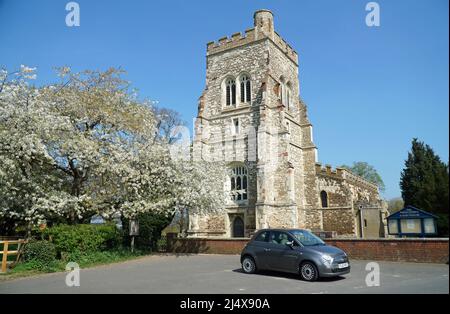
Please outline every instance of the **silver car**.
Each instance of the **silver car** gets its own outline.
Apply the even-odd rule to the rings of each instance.
[[[241,262],[243,271],[250,274],[254,273],[258,270],[270,270],[294,273],[300,274],[301,278],[307,281],[314,281],[321,277],[335,277],[350,273],[350,264],[346,253],[340,249],[332,246],[326,245],[324,241],[307,230],[295,229],[286,230],[280,229],[265,229],[257,232],[245,247],[241,254]]]

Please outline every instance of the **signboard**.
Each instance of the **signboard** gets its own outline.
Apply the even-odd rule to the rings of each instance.
[[[388,225],[388,233],[392,235],[403,236],[419,236],[421,237],[434,235],[437,233],[436,222],[437,217],[432,214],[419,209],[412,206],[407,206],[407,207],[387,217]]]
[[[407,210],[401,211],[400,210],[399,215],[401,218],[406,217],[411,218],[416,217],[420,217],[421,215],[421,213],[417,210],[412,209],[410,208],[405,209]]]
[[[100,215],[95,215],[91,217],[90,222],[92,224],[105,224],[105,219]]]
[[[129,235],[132,236],[138,236],[139,234],[139,225],[137,220],[133,219],[130,220],[129,231]]]

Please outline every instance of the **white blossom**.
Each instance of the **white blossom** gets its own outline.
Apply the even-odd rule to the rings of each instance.
[[[223,166],[219,164],[205,164],[171,159],[168,143],[154,138],[158,119],[154,113],[152,102],[139,102],[134,92],[129,90],[129,83],[121,79],[121,71],[110,69],[104,72],[86,71],[82,73],[72,73],[68,67],[59,69],[60,83],[37,89],[29,86],[27,80],[35,78],[34,69],[22,65],[16,76],[11,76],[5,69],[0,72],[0,162],[0,229],[3,222],[10,221],[32,225],[44,220],[65,219],[76,221],[86,219],[95,212],[110,218],[120,211],[125,217],[132,217],[139,213],[151,211],[169,213],[188,208],[193,211],[222,210],[223,198]]]

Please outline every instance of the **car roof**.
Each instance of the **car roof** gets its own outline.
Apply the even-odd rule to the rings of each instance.
[[[267,228],[265,229],[260,229],[258,232],[258,233],[266,231],[281,231],[285,232],[296,231],[309,231],[309,230],[298,228],[280,229],[282,228]]]

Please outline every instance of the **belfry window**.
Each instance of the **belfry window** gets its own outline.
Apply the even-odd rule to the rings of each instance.
[[[231,196],[231,200],[237,202],[242,202],[247,201],[248,197],[247,189],[248,181],[247,175],[247,171],[246,167],[242,166],[232,167],[230,174],[231,186],[231,190],[230,192]]]
[[[251,101],[251,85],[250,78],[246,75],[244,75],[241,79],[240,91],[241,93],[241,101],[242,103]]]
[[[234,79],[228,79],[226,83],[226,105],[228,106],[237,104],[236,103],[236,83]]]

